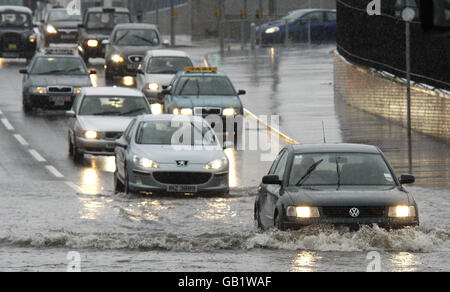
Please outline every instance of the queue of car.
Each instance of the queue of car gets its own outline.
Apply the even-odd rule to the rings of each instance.
[[[25,44],[3,43],[2,48],[18,57],[34,56],[26,68],[20,71],[23,75],[23,109],[28,114],[33,108],[65,109],[68,120],[68,151],[73,161],[78,162],[86,155],[106,155],[115,157],[114,192],[168,193],[221,195],[229,193],[229,161],[223,150],[229,146],[226,142],[221,144],[218,135],[231,129],[215,125],[218,121],[224,125],[233,122],[231,131],[235,139],[242,130],[236,120],[245,114],[241,96],[247,93],[243,90],[236,90],[229,77],[215,68],[195,67],[187,54],[176,50],[163,49],[160,35],[156,26],[148,24],[131,24],[131,15],[125,8],[89,8],[78,26],[78,52],[51,49],[31,55],[19,50],[36,43],[31,32],[24,32]],[[377,224],[383,227],[392,228],[419,225],[418,205],[402,185],[415,182],[412,175],[397,176],[382,151],[374,146],[352,144],[290,145],[283,148],[259,187],[254,207],[254,219],[259,229],[295,229],[314,224],[327,224],[357,226],[364,224]],[[105,57],[106,81],[111,81],[113,76],[135,76],[137,89],[119,87],[91,87],[90,75],[97,73],[89,70],[86,65],[90,57]],[[17,25],[24,29],[33,27],[30,11],[25,8],[0,7],[1,28]],[[55,9],[49,11],[43,24],[45,43],[63,40],[65,26],[56,21],[64,12]],[[265,29],[266,40],[280,40],[282,36],[282,25],[276,27],[271,22]],[[325,18],[329,12],[307,10],[287,15],[294,20],[319,13]],[[164,108],[161,112],[152,111],[152,103],[158,103]]]

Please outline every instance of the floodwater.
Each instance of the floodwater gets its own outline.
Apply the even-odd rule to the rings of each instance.
[[[411,172],[419,177],[417,184],[408,188],[418,201],[421,223],[419,227],[388,231],[382,229],[365,227],[355,232],[328,226],[311,227],[292,232],[271,231],[258,233],[253,223],[253,208],[258,182],[270,166],[270,162],[259,162],[259,153],[245,150],[229,153],[233,158],[232,192],[228,195],[217,197],[153,197],[138,195],[117,195],[112,192],[112,176],[109,158],[95,158],[80,165],[74,165],[67,161],[64,136],[65,126],[63,118],[54,120],[41,117],[26,118],[20,114],[20,101],[0,99],[0,108],[20,132],[22,123],[30,126],[45,121],[41,131],[47,141],[52,141],[51,153],[45,153],[43,138],[38,138],[30,130],[22,135],[66,176],[65,180],[52,178],[36,163],[27,158],[8,131],[0,124],[0,153],[5,159],[0,162],[0,271],[66,271],[73,263],[70,252],[79,253],[81,271],[366,271],[371,262],[367,257],[369,252],[379,252],[381,271],[450,271],[450,184],[449,145],[414,133],[411,153],[402,128],[389,122],[356,110],[344,104],[339,97],[335,97],[332,84],[332,47],[262,49],[253,54],[237,52],[224,56],[213,54],[209,56],[224,72],[228,73],[237,87],[248,90],[243,99],[244,105],[256,115],[280,114],[280,131],[302,143],[319,143],[323,141],[322,121],[324,121],[327,142],[347,142],[370,143],[377,145],[388,155],[398,173]],[[191,48],[188,52],[200,62],[206,49]],[[68,181],[80,186],[83,192],[76,192],[69,186]],[[12,87],[17,99],[20,93],[19,81]],[[2,68],[0,75],[12,73]]]

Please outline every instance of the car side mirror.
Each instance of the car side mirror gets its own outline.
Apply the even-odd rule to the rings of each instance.
[[[170,46],[170,41],[168,40],[163,40],[163,45],[166,46]]]
[[[142,69],[138,69],[137,72],[137,74],[144,74],[144,71]]]
[[[108,39],[106,39],[102,41],[102,45],[104,45],[105,46],[110,44],[110,40]]]
[[[262,182],[263,184],[274,185],[281,185],[282,182],[280,180],[278,175],[267,175],[263,177]]]
[[[415,182],[415,177],[412,175],[406,174],[402,174],[400,178],[400,183],[403,184],[411,184]]]
[[[21,74],[28,74],[28,71],[25,69],[20,69],[19,72]]]
[[[238,95],[245,95],[246,93],[246,91],[244,90],[239,90],[238,93]]]
[[[97,73],[97,71],[95,70],[89,70],[89,74],[92,75],[98,74]]]
[[[122,136],[121,138],[120,138],[116,140],[115,141],[115,146],[118,147],[126,149],[128,146],[127,142],[126,141]]]
[[[68,110],[70,111],[66,111],[65,115],[67,116],[65,117],[71,118],[75,118],[76,116],[75,112],[72,110]]]

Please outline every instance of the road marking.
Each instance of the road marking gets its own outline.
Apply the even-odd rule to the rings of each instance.
[[[29,152],[33,157],[33,158],[39,162],[46,162],[46,159],[39,154],[36,150],[32,149],[30,149]]]
[[[80,188],[82,187],[80,187],[74,183],[69,181],[64,182],[67,184],[65,185],[67,185],[78,193],[79,193],[83,194],[83,190]]]
[[[47,165],[46,167],[48,171],[56,177],[58,178],[62,178],[65,176],[61,174],[57,169],[50,165]]]
[[[29,146],[29,143],[19,134],[14,134],[14,136],[19,143],[23,146]]]
[[[1,119],[1,121],[6,128],[6,129],[10,131],[14,131],[15,130],[14,128],[6,118],[2,118],[4,119]]]

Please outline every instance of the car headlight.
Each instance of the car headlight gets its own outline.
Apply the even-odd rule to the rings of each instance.
[[[400,205],[398,206],[394,206],[389,208],[388,217],[400,218],[405,217],[415,217],[416,215],[415,207],[414,206]]]
[[[192,108],[186,108],[178,109],[180,108],[175,108],[172,110],[172,114],[175,115],[193,115],[193,111]]]
[[[98,133],[97,131],[89,130],[84,132],[84,137],[87,139],[97,139],[98,137]]]
[[[47,88],[45,87],[31,87],[30,90],[31,93],[34,94],[46,94],[47,92]]]
[[[158,91],[160,87],[159,88],[159,84],[155,83],[150,83],[146,85],[146,89],[150,90],[151,91],[156,92]]]
[[[280,30],[279,27],[273,27],[266,29],[265,33],[268,34],[272,34],[278,32]]]
[[[80,94],[80,93],[82,89],[83,88],[74,88],[73,91],[73,93],[77,95]]]
[[[226,167],[228,164],[228,160],[226,157],[222,157],[222,158],[217,159],[210,162],[206,164],[203,168],[209,170],[220,170],[226,168]]]
[[[138,165],[144,168],[153,168],[155,169],[160,168],[160,165],[156,162],[147,158],[145,158],[134,155],[133,158],[133,162]]]
[[[233,108],[226,108],[225,110],[224,108],[222,114],[225,116],[234,116],[236,114],[236,110]]]
[[[30,35],[29,38],[28,37],[30,43],[32,43],[36,42],[36,37],[33,33],[33,35]]]
[[[124,76],[123,79],[123,85],[128,86],[128,87],[133,86],[135,81],[134,82],[134,77],[132,76]]]
[[[98,40],[90,39],[92,40],[89,40],[86,42],[88,47],[97,47],[99,43]]]
[[[151,105],[151,113],[154,115],[159,115],[163,113],[163,108],[162,104],[156,103],[152,104]]]
[[[301,206],[289,206],[287,209],[287,215],[288,217],[307,218],[316,218],[320,217],[319,211],[317,207]]]
[[[111,56],[111,60],[115,63],[122,63],[124,62],[124,58],[120,55],[119,54],[115,54]]]
[[[53,25],[49,24],[50,25],[47,25],[46,29],[47,33],[52,34],[57,34],[57,30],[56,29]]]

